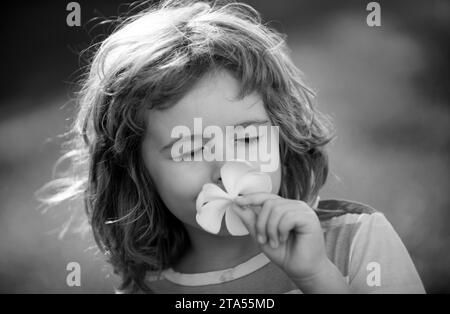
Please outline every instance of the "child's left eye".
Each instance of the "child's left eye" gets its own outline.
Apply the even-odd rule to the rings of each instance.
[[[254,138],[245,137],[247,138],[237,139],[237,141],[244,142],[247,144],[252,144],[258,141],[259,139],[259,137],[252,137]]]

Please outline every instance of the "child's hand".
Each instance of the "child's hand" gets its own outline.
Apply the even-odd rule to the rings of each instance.
[[[283,198],[277,195],[268,193],[254,193],[237,198],[233,207],[236,213],[240,216],[250,233],[261,245],[263,251],[273,262],[279,266],[297,283],[310,282],[314,279],[320,277],[321,282],[330,272],[334,274],[336,269],[329,260],[326,254],[323,232],[317,215],[305,202]]]

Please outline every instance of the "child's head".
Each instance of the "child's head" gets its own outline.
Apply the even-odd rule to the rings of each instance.
[[[123,277],[125,286],[142,286],[143,273],[148,270],[169,267],[190,243],[183,224],[195,225],[195,199],[203,184],[219,180],[220,162],[176,162],[171,158],[170,149],[163,149],[170,141],[172,127],[179,125],[192,126],[194,117],[202,117],[205,125],[228,126],[251,120],[264,121],[279,128],[280,168],[272,174],[273,192],[287,198],[312,202],[327,178],[328,164],[323,147],[330,139],[328,120],[312,106],[312,91],[303,84],[300,72],[291,61],[283,37],[262,24],[257,13],[247,5],[234,3],[222,4],[197,1],[166,1],[156,7],[152,7],[126,20],[101,45],[95,54],[79,97],[80,110],[74,128],[73,150],[66,155],[77,165],[85,166],[85,176],[78,174],[65,193],[68,198],[79,191],[84,192],[86,210],[98,245],[107,252],[114,267]]]
[[[217,68],[208,71],[179,99],[169,108],[162,110],[149,110],[146,115],[146,130],[141,147],[143,162],[158,194],[169,211],[177,217],[183,223],[195,228],[201,228],[196,221],[196,199],[204,184],[209,183],[220,184],[224,190],[226,185],[231,187],[233,183],[226,174],[222,184],[221,168],[228,159],[224,158],[213,158],[207,161],[201,155],[202,149],[213,136],[208,136],[206,140],[200,140],[196,143],[185,148],[176,149],[177,138],[173,138],[174,132],[180,125],[201,134],[197,138],[202,138],[208,127],[214,126],[226,131],[227,126],[248,125],[263,127],[269,127],[271,122],[260,95],[255,91],[242,97],[238,97],[241,89],[240,83],[229,70]],[[237,150],[238,145],[248,150],[258,148],[258,136],[262,140],[261,134],[251,136],[247,134],[246,144],[241,133],[234,142]],[[278,193],[280,188],[281,174],[281,167],[274,167],[274,171],[270,172],[273,193]],[[189,155],[191,160],[173,158],[179,155]],[[229,235],[228,231],[223,226],[218,235]],[[186,137],[191,145],[191,137],[197,137],[188,131]],[[262,163],[260,158],[252,161],[254,166]],[[217,134],[214,138],[218,141],[223,141],[223,136]],[[271,146],[277,143],[275,138]]]

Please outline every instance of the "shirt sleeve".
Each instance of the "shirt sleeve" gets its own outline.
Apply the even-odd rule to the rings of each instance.
[[[356,232],[351,245],[349,260],[348,278],[350,287],[353,293],[397,293],[420,294],[425,292],[422,282],[406,248],[392,226],[382,213],[378,212],[371,214],[364,214],[360,216],[361,224],[359,228]]]

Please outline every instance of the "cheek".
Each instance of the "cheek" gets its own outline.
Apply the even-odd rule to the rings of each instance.
[[[269,173],[272,183],[272,193],[277,194],[279,194],[280,189],[281,185],[281,170],[279,166],[274,172]]]
[[[181,163],[175,163],[170,161],[166,166],[160,167],[161,175],[161,180],[157,184],[163,187],[168,194],[174,198],[186,200],[195,198],[200,191],[205,180],[203,178],[202,172],[200,167],[196,167],[193,165],[188,165]]]
[[[157,187],[157,189],[162,199],[170,211],[178,218],[184,222],[191,223],[195,220],[195,203],[197,196],[206,180],[204,168],[198,163],[192,162],[188,163],[184,162],[174,162],[170,160],[163,160],[150,169],[151,175]]]
[[[154,182],[157,190],[162,197],[167,198],[177,198],[185,199],[195,197],[195,194],[200,191],[201,187],[198,188],[202,179],[201,174],[194,165],[186,166],[186,163],[180,162],[175,162],[152,149],[152,143],[151,142],[143,144],[142,151],[142,157],[144,161],[144,164],[150,176]]]

